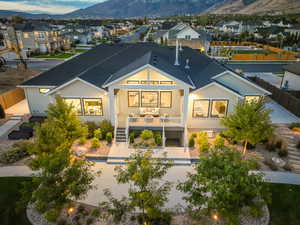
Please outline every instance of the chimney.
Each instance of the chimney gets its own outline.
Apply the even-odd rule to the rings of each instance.
[[[189,59],[187,57],[186,62],[185,69],[190,69],[189,63]]]
[[[178,46],[178,40],[176,40],[176,50],[175,61],[174,65],[177,66],[181,65],[179,64],[178,55],[178,49],[179,51]]]

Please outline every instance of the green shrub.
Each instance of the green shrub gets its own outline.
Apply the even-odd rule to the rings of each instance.
[[[45,213],[48,207],[48,205],[44,202],[40,201],[36,201],[35,204],[35,208],[38,212],[42,214]]]
[[[84,145],[86,142],[86,138],[84,137],[80,137],[79,139],[79,143],[80,145]]]
[[[206,132],[200,131],[202,132],[198,132],[197,142],[199,147],[202,152],[208,152],[210,147],[209,144],[208,140],[208,136],[207,136]]]
[[[300,148],[300,140],[299,140],[296,146],[299,150]]]
[[[35,124],[34,122],[24,122],[26,123],[22,123],[20,126],[20,129],[25,128],[34,128]]]
[[[300,123],[298,122],[294,122],[296,123],[291,123],[289,126],[290,129],[299,128],[300,128]]]
[[[100,217],[100,213],[99,209],[95,209],[91,212],[91,216],[96,217]]]
[[[191,135],[189,139],[188,147],[189,146],[191,148],[193,148],[195,145],[195,141],[193,135]]]
[[[271,160],[273,159],[268,158],[263,161],[265,165],[267,165],[271,170],[276,171],[278,170],[278,168],[276,164]]]
[[[100,147],[100,142],[98,138],[94,137],[93,139],[92,137],[91,144],[92,148],[96,148]]]
[[[90,225],[93,224],[94,220],[94,218],[89,217],[87,220],[86,225]]]
[[[150,130],[143,130],[141,134],[141,138],[145,141],[150,139],[153,138],[153,132]]]
[[[220,136],[218,134],[214,140],[213,144],[216,149],[223,149],[225,146],[225,142],[224,138],[223,138]]]
[[[94,137],[99,139],[100,141],[102,138],[102,132],[100,128],[99,128],[95,130],[94,131]]]
[[[33,143],[29,141],[22,141],[14,143],[12,147],[5,151],[0,153],[0,162],[3,163],[7,164],[16,162],[30,155],[29,154],[29,153],[33,146]]]
[[[89,121],[84,124],[87,126],[88,130],[88,136],[86,137],[91,138],[94,136],[94,131],[100,127],[94,122]]]
[[[162,146],[162,138],[161,133],[156,133],[155,136],[155,144],[158,146]]]
[[[132,145],[134,143],[135,139],[135,132],[134,131],[130,133],[129,137],[129,141]]]
[[[114,129],[110,121],[106,120],[104,120],[100,122],[100,128],[102,132],[102,138],[106,137],[107,133],[111,132],[112,134],[114,130]]]
[[[60,212],[58,209],[51,209],[45,213],[45,219],[49,221],[50,222],[56,222],[59,216]]]
[[[271,136],[268,140],[266,144],[266,149],[269,151],[275,151],[276,149],[276,145],[277,141],[276,138],[277,140],[276,136]]]
[[[5,112],[3,107],[0,103],[0,119],[4,119],[5,117]]]
[[[106,140],[108,144],[111,144],[112,142],[112,132],[108,132],[106,135]]]
[[[192,138],[196,138],[197,137],[197,133],[192,133],[191,136]]]

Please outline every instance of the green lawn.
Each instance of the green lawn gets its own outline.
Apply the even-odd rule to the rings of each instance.
[[[60,53],[56,55],[42,55],[32,57],[34,58],[47,58],[62,59],[66,59],[71,57],[75,55],[74,53]]]
[[[234,50],[233,53],[236,54],[266,54],[271,53],[270,51],[262,49],[263,50]]]
[[[90,49],[75,49],[76,53],[83,53],[88,51]]]
[[[272,201],[270,205],[269,204],[270,214],[271,219],[269,225],[296,225],[300,224],[300,185],[274,184],[270,184],[272,193]]]
[[[25,211],[25,209],[20,212],[16,212],[15,210],[17,201],[18,201],[20,197],[19,190],[20,190],[22,186],[22,182],[26,182],[24,181],[30,182],[31,178],[17,177],[2,177],[4,178],[0,178],[0,224],[3,225],[31,225],[31,224],[27,219]]]

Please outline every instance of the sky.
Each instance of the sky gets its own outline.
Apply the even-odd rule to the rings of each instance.
[[[70,12],[76,10],[76,9],[85,8],[94,4],[105,1],[103,0],[0,0],[0,10],[4,10],[21,11],[32,13],[39,13],[58,14],[62,14]]]

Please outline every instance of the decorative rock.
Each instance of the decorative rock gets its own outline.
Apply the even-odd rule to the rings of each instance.
[[[35,209],[33,204],[29,204],[27,207],[26,211],[27,217],[31,224],[34,225],[54,225],[54,224],[49,222]]]
[[[270,218],[269,211],[267,205],[264,205],[262,208],[262,216],[260,217],[252,217],[249,212],[249,208],[246,208],[246,207],[242,209],[243,213],[243,214],[239,216],[240,220],[240,224],[243,225],[268,225],[269,223]]]
[[[281,167],[285,166],[286,162],[283,160],[277,157],[272,157],[272,161],[278,166]]]

